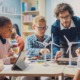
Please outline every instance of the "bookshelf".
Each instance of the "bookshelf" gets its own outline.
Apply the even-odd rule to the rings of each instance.
[[[37,15],[39,15],[39,11],[26,11],[28,12],[24,12],[22,13],[23,17],[22,26],[22,36],[25,40],[26,36],[27,36],[34,33],[34,31],[32,29],[32,22],[33,18]]]
[[[17,14],[9,13],[0,13],[0,15],[12,16],[17,16],[21,17],[21,14]]]
[[[39,13],[39,11],[27,11],[22,13],[25,15],[28,14],[34,14],[38,15]]]
[[[34,30],[32,30],[32,21],[35,16],[40,15],[45,16],[45,11],[44,13],[45,9],[45,0],[21,0],[21,18],[22,22],[21,20],[22,23],[21,27],[22,25],[22,30],[21,28],[22,32],[22,36],[25,41],[26,36],[27,36],[34,33]]]

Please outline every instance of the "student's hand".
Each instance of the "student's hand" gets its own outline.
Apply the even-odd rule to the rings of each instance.
[[[80,48],[76,49],[76,52],[77,56],[80,56]]]
[[[16,60],[16,58],[15,57],[11,57],[10,60],[10,64],[14,64]]]
[[[8,54],[7,57],[13,56],[13,54]]]
[[[58,51],[56,54],[56,55],[54,59],[55,62],[62,54],[62,51]]]
[[[40,53],[42,54],[46,53],[46,54],[50,53],[50,50],[48,49],[40,49]]]

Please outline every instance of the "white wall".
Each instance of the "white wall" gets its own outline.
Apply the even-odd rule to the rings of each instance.
[[[20,9],[20,5],[21,3],[20,3],[21,0],[2,0],[3,2],[2,4],[0,4],[0,8],[1,6],[12,9],[11,8],[16,8],[16,14],[21,14],[21,9]],[[10,18],[13,24],[17,24],[18,25],[21,32],[21,16],[13,16],[13,15],[0,14],[0,16],[6,16],[6,17]],[[4,13],[6,13],[5,11]],[[0,0],[1,1],[1,0]]]
[[[46,0],[46,14],[47,24],[49,28],[48,29],[46,32],[46,34],[51,35],[50,32],[51,34],[51,26],[54,22],[56,19],[54,15],[54,10],[57,4],[64,2],[65,2],[71,5],[74,11],[75,15],[79,16],[80,18],[80,0]]]

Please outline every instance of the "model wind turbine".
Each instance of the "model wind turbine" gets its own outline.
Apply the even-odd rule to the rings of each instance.
[[[51,63],[53,63],[53,45],[58,46],[56,47],[61,47],[55,43],[54,44],[53,35],[52,33],[52,41],[48,44],[51,44]]]
[[[47,48],[45,47],[49,45],[50,44],[46,42],[49,37],[48,38],[43,41],[44,42],[36,41],[37,42],[43,44],[45,50]],[[46,57],[46,50],[44,53],[44,66],[48,66],[50,64],[47,64]]]
[[[69,53],[69,65],[71,68],[71,59],[72,57],[71,52],[71,48],[73,44],[80,44],[80,42],[70,42],[64,34],[64,37],[66,40],[68,44],[68,48],[66,53],[70,52]]]

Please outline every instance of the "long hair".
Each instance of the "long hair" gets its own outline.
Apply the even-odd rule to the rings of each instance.
[[[17,24],[13,24],[13,29],[14,27],[16,31],[19,36],[21,36],[21,34],[19,28]]]

